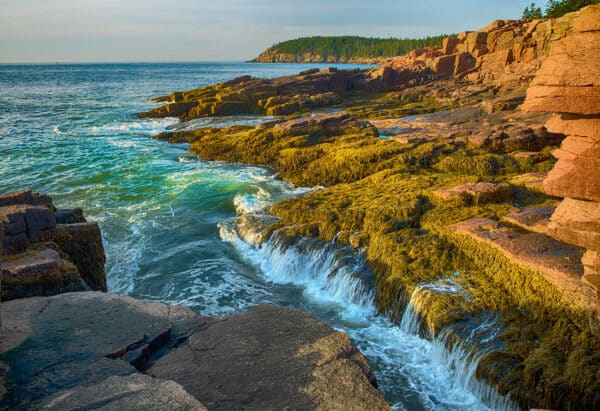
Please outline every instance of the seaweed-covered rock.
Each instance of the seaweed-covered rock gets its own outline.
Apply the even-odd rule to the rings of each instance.
[[[487,182],[480,182],[478,183],[469,183],[460,185],[452,188],[434,191],[433,194],[438,197],[443,201],[447,200],[451,200],[456,198],[461,200],[474,202],[477,204],[483,204],[489,202],[499,202],[504,201],[512,197],[512,191],[510,187],[499,184]]]
[[[260,79],[243,76],[227,82],[183,92],[174,93],[169,97],[159,97],[154,101],[161,102],[170,101],[169,103],[139,115],[150,118],[174,116],[187,120],[202,117],[244,114],[287,115],[306,112],[310,110],[329,106],[339,103],[341,96],[348,95],[360,91],[371,93],[379,93],[402,89],[408,85],[422,84],[438,77],[428,67],[405,67],[399,68],[387,67],[365,70],[336,70],[306,71],[298,74],[271,79]]]

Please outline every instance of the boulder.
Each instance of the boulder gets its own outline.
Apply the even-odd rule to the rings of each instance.
[[[558,160],[554,168],[552,169],[544,183],[545,190],[550,194],[562,197],[569,197],[584,200],[595,201],[600,202],[600,174],[597,173],[600,168],[600,142],[587,137],[569,136],[563,142],[560,149],[556,150],[553,154]]]
[[[477,62],[475,58],[472,54],[464,52],[456,55],[454,65],[454,76],[459,76],[464,74],[470,70],[474,68]]]
[[[443,40],[442,51],[444,55],[454,54],[456,49],[456,47],[459,42],[458,38],[456,37],[448,37]]]
[[[222,318],[198,316],[187,308],[137,300],[130,297],[96,292],[85,292],[17,300],[4,303],[4,333],[0,343],[0,352],[6,368],[6,393],[0,401],[1,408],[68,409],[203,409],[201,403],[209,409],[312,409],[387,410],[391,409],[374,386],[375,380],[365,359],[352,345],[347,335],[336,331],[306,312],[274,306],[258,306],[245,313]]]
[[[8,275],[2,293],[5,299],[30,297],[35,295],[46,296],[68,291],[98,290],[106,292],[105,258],[100,229],[96,223],[86,223],[81,209],[56,210],[49,196],[26,190],[18,192],[0,195],[0,224],[1,228],[0,243],[6,255],[5,260],[14,266],[3,268],[4,275]],[[62,258],[48,260],[39,252],[48,248],[42,244],[50,244],[50,248],[62,253]]]
[[[493,220],[480,218],[469,220],[449,226],[449,230],[457,235],[466,236],[476,241],[484,243],[493,247],[509,259],[516,263],[540,273],[544,279],[555,286],[570,302],[579,306],[586,310],[594,310],[596,318],[600,318],[600,310],[598,303],[597,291],[584,277],[584,268],[580,260],[586,249],[560,241],[543,233],[525,232],[504,226]]]
[[[377,136],[377,129],[367,122],[360,121],[346,113],[341,112],[332,114],[315,114],[288,121],[276,123],[273,128],[273,133],[277,136],[292,136],[308,134],[318,135],[321,137],[344,134],[350,134],[359,131],[367,131]]]
[[[551,117],[545,125],[545,126],[549,132],[572,136],[586,137],[598,142],[600,139],[600,118],[596,117],[587,117],[568,114],[556,114]]]
[[[490,129],[484,129],[480,132],[469,136],[468,141],[472,144],[488,148],[497,152],[508,153],[525,150],[529,151],[540,150],[547,146],[558,145],[564,138],[563,134],[550,133],[543,127],[537,127],[533,128],[525,125],[512,124]]]
[[[51,244],[38,250],[29,250],[25,253],[5,256],[0,263],[0,271],[2,275],[2,302],[20,298],[26,298],[36,296],[48,296],[68,292],[90,290],[89,286],[83,281],[76,267],[68,261],[62,259],[58,251]]]
[[[105,268],[106,261],[100,228],[97,223],[88,222],[90,223],[78,223],[58,226],[51,230],[45,232],[42,239],[46,241],[50,241],[58,245],[63,252],[67,255],[69,259],[77,268],[82,278],[91,289],[97,291],[107,291]]]
[[[56,224],[53,211],[45,206],[39,206],[24,204],[17,204],[8,206],[0,207],[0,224],[2,224],[5,235],[3,243],[3,248],[8,251],[22,251],[27,241],[37,239],[41,237],[44,231],[54,228]]]
[[[185,389],[210,409],[218,410],[239,409],[283,409],[289,406],[299,409],[381,410],[389,408],[373,385],[375,380],[365,359],[352,345],[346,334],[335,331],[309,314],[290,309],[271,306],[258,306],[250,311],[229,317],[224,321],[211,324],[205,331],[192,335],[187,346],[169,353],[156,362],[148,371],[160,379],[170,379],[181,383]]]
[[[548,173],[537,173],[528,173],[520,175],[515,177],[511,180],[511,184],[518,185],[524,185],[527,189],[544,193],[544,189],[543,182],[547,177]],[[533,152],[535,153],[518,153],[514,155],[517,158],[526,158],[533,162],[535,162],[539,153]],[[532,156],[534,160],[531,160]]]
[[[570,113],[586,115],[600,114],[600,48],[596,45],[600,43],[600,32],[586,32],[571,35],[564,38],[555,45],[551,54],[541,67],[527,92],[528,96],[524,106],[524,110],[535,111],[543,111],[561,113]],[[597,10],[600,17],[600,6],[592,6]]]
[[[464,184],[448,189],[438,190],[433,193],[438,199],[443,201],[453,199],[458,199],[469,202],[473,202],[477,204],[504,201],[512,197],[512,191],[510,187],[500,184],[488,182],[481,182],[477,183],[470,183]]]
[[[548,226],[550,223],[550,219],[556,208],[553,206],[542,206],[540,207],[528,207],[506,215],[502,220],[507,223],[520,227],[528,231],[536,232],[544,234],[548,234]]]
[[[488,33],[484,31],[477,31],[468,34],[466,38],[466,48],[468,53],[474,54],[475,51],[481,49],[486,48]]]
[[[52,199],[47,195],[42,195],[36,192],[32,192],[32,190],[23,190],[21,191],[13,192],[0,195],[0,207],[11,206],[9,205],[25,204],[39,206],[44,206],[48,208],[53,209]]]
[[[453,76],[454,72],[455,72],[456,54],[449,54],[451,55],[446,55],[438,57],[433,61],[433,70],[437,73],[443,78]]]

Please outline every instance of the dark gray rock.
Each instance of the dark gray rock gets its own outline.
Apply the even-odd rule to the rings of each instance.
[[[57,224],[65,224],[84,223],[87,221],[84,217],[82,208],[74,208],[72,209],[60,209],[56,211],[55,216]]]
[[[67,255],[69,260],[76,266],[81,277],[90,288],[95,291],[107,291],[105,268],[106,259],[100,229],[97,223],[79,223],[64,225],[60,225],[50,230],[45,231],[42,239],[46,241],[50,241],[58,245],[63,252]]]
[[[159,409],[202,409],[185,392],[210,409],[307,409],[376,410],[390,408],[373,385],[375,380],[365,359],[352,345],[347,335],[334,330],[308,313],[292,309],[273,306],[259,306],[245,313],[221,319],[214,317],[200,317],[187,308],[142,301],[128,297],[97,292],[82,292],[10,301],[3,304],[3,333],[0,339],[0,383],[4,377],[6,392],[0,400],[0,409]],[[141,373],[158,378],[152,380]]]
[[[40,206],[32,206],[24,210],[24,215],[27,226],[28,234],[30,238],[35,238],[41,236],[41,232],[56,227],[56,221],[54,216],[54,212],[46,207]]]
[[[375,379],[364,356],[353,347],[347,335],[336,331],[310,314],[293,309],[267,305],[261,305],[239,315],[233,315],[221,321],[212,323],[204,330],[191,336],[187,345],[164,356],[149,369],[149,373],[159,378],[175,380],[211,410],[225,410],[238,409],[255,410],[274,409],[373,410],[390,409],[374,386]]]
[[[25,219],[24,211],[26,210],[27,206],[9,206],[0,208],[0,220],[4,227],[4,231],[6,235],[16,235],[27,232],[27,225]]]
[[[188,309],[141,301],[128,297],[96,292],[83,292],[16,300],[3,303],[3,334],[0,340],[0,358],[9,368],[6,378],[7,393],[0,401],[0,408],[16,409],[29,407],[37,401],[63,390],[76,387],[98,384],[112,376],[126,376],[139,372],[133,364],[142,367],[159,351],[176,345],[186,339],[193,330],[206,324],[207,319],[201,318]],[[134,351],[139,354],[133,359],[130,354]]]
[[[191,396],[178,384],[172,381],[166,381],[139,374],[132,374],[127,376],[112,376],[100,383],[85,387],[79,386],[75,388],[62,391],[46,400],[42,404],[34,408],[41,410],[50,410],[73,411],[85,409],[108,411],[136,410],[145,411],[183,411],[194,410],[203,411],[207,409]]]

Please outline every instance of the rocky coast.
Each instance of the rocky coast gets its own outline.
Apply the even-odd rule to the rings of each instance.
[[[169,142],[188,142],[191,152],[203,159],[254,164],[274,168],[282,179],[299,186],[321,187],[309,193],[271,206],[267,215],[244,215],[237,220],[238,235],[256,247],[296,248],[299,238],[350,247],[365,259],[373,273],[377,308],[399,324],[408,311],[420,333],[477,358],[477,378],[521,408],[592,409],[600,408],[598,270],[598,221],[597,148],[600,101],[598,74],[600,6],[591,6],[557,19],[541,20],[496,21],[484,28],[446,39],[443,46],[418,50],[369,70],[311,70],[292,76],[273,79],[241,78],[156,99],[165,104],[142,115],[149,118],[175,116],[185,121],[201,117],[242,114],[276,116],[258,125],[165,132],[156,137]]]
[[[365,357],[354,347],[345,333],[335,331],[323,322],[303,311],[271,305],[259,305],[243,313],[226,317],[200,316],[188,308],[144,301],[106,292],[105,259],[100,230],[96,223],[86,222],[81,209],[55,209],[51,197],[26,190],[0,196],[0,223],[2,287],[0,350],[0,409],[202,410],[207,409],[282,409],[290,406],[308,409],[390,409],[377,388],[377,381]]]

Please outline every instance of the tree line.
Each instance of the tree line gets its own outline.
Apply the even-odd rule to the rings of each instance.
[[[367,38],[356,36],[339,36],[329,37],[317,36],[300,38],[286,41],[273,45],[269,50],[280,53],[299,55],[305,53],[310,53],[314,55],[319,55],[325,60],[329,58],[340,60],[346,60],[362,58],[389,57],[403,55],[414,49],[432,46],[441,46],[444,38],[449,35],[440,35],[413,39],[409,38],[389,38],[385,39],[381,38]]]
[[[523,18],[527,19],[550,18],[556,18],[568,13],[576,11],[586,6],[594,4],[600,3],[600,0],[564,0],[560,1],[556,0],[549,0],[546,5],[543,12],[542,8],[533,2],[529,6],[524,9]]]

